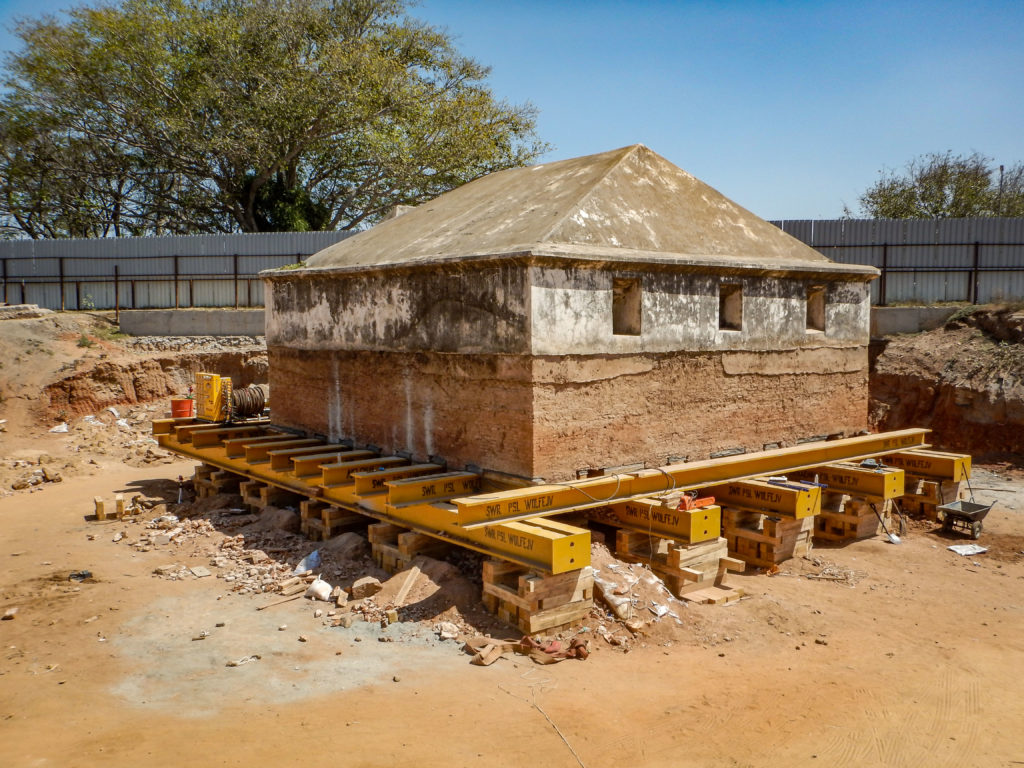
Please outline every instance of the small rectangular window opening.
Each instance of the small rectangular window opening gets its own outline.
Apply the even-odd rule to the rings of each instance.
[[[640,278],[613,278],[613,335],[641,335],[642,298]]]
[[[807,289],[806,312],[806,330],[811,331],[825,332],[825,286],[811,286]]]
[[[740,284],[722,283],[719,290],[719,330],[742,331],[742,288]]]

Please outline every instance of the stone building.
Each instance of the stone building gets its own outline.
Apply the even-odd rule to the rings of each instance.
[[[442,457],[455,469],[468,465],[529,479],[563,480],[603,470],[707,457],[718,452],[788,445],[814,436],[851,435],[867,427],[868,388],[869,282],[878,274],[874,268],[837,264],[752,214],[640,144],[602,154],[493,173],[311,256],[303,269],[267,271],[267,338],[274,423],[334,439],[344,437],[417,458]]]

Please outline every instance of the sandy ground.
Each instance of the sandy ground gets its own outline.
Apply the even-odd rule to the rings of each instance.
[[[255,611],[274,599],[268,595],[238,596],[216,577],[172,581],[153,574],[155,568],[173,563],[210,566],[210,559],[168,546],[143,552],[112,540],[125,524],[90,521],[93,497],[151,492],[161,480],[191,474],[193,464],[151,455],[144,422],[167,401],[118,405],[129,426],[102,410],[96,426],[71,413],[68,435],[47,433],[59,416],[38,403],[40,390],[54,379],[110,361],[133,360],[102,332],[63,315],[4,327],[0,337],[0,445],[0,612],[17,607],[15,618],[0,623],[0,768],[28,766],[477,766],[614,767],[623,766],[950,766],[1024,766],[1024,472],[1005,465],[976,468],[973,483],[979,501],[996,501],[980,541],[990,552],[965,559],[945,549],[951,542],[934,525],[915,522],[897,546],[878,538],[840,547],[816,547],[810,558],[786,562],[777,576],[752,573],[730,577],[749,597],[728,605],[679,608],[681,627],[662,621],[623,650],[593,636],[591,658],[541,667],[520,656],[477,668],[453,641],[437,640],[429,622],[326,627],[305,599]],[[46,466],[63,478],[17,491],[10,484]],[[828,566],[851,581],[810,580]],[[75,584],[67,576],[85,568],[94,578]],[[233,668],[226,663],[255,655],[260,659]]]
[[[856,585],[802,578],[821,569],[807,560],[790,561],[778,576],[734,576],[751,597],[730,605],[687,608],[682,619],[702,632],[643,644],[626,653],[597,644],[590,659],[542,667],[524,660],[501,660],[489,668],[473,667],[455,644],[435,639],[428,626],[356,624],[350,629],[324,627],[304,600],[256,612],[269,596],[233,596],[214,578],[170,582],[152,575],[154,567],[182,560],[176,551],[137,552],[111,541],[123,524],[87,521],[93,496],[137,492],[153,480],[190,472],[191,463],[136,468],[105,466],[98,472],[0,499],[0,608],[19,607],[14,620],[0,622],[0,766],[322,765],[657,766],[1010,766],[1024,763],[1024,523],[1024,481],[986,470],[974,473],[979,496],[997,500],[981,541],[991,552],[966,559],[944,549],[950,541],[926,524],[914,525],[898,546],[876,539],[836,548],[816,548],[814,555],[855,574]],[[95,578],[77,585],[66,576],[86,568]],[[225,663],[255,654],[262,658],[236,668]]]

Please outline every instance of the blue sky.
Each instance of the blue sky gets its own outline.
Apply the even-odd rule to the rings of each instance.
[[[530,101],[540,109],[539,134],[555,148],[543,159],[558,160],[641,142],[766,219],[830,218],[840,216],[844,202],[854,208],[858,194],[876,179],[881,168],[899,168],[915,155],[931,151],[981,152],[1007,165],[1024,161],[1024,2],[1017,0],[961,2],[797,2],[742,0],[727,2],[611,1],[422,0],[411,13],[452,32],[461,51],[492,67],[490,83],[497,96],[512,102]],[[0,0],[0,22],[6,28],[14,17],[68,6],[63,0]],[[0,35],[0,50],[9,51],[16,41],[6,33]]]

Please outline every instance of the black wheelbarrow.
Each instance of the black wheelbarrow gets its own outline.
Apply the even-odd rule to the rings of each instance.
[[[942,524],[942,531],[949,532],[955,530],[970,534],[974,540],[978,540],[983,529],[983,520],[994,504],[980,504],[973,501],[957,500],[937,507],[937,515]]]

